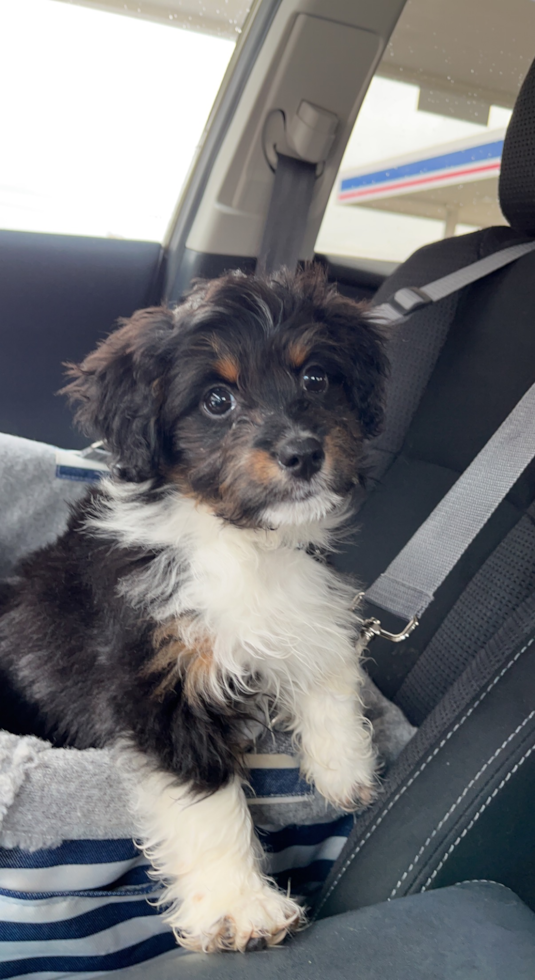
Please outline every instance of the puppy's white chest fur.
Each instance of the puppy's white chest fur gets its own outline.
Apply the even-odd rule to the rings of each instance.
[[[244,532],[234,528],[223,528],[216,539],[195,549],[191,557],[190,575],[177,601],[199,611],[200,618],[213,638],[215,659],[221,668],[239,678],[242,671],[260,673],[271,687],[279,690],[285,679],[305,690],[336,668],[336,663],[352,655],[350,593],[336,581],[328,569],[301,549],[281,540],[278,532]]]
[[[321,525],[281,528],[271,531],[240,529],[222,522],[203,506],[173,494],[151,504],[138,504],[133,491],[110,484],[105,508],[96,523],[97,527],[119,538],[123,545],[163,549],[149,568],[125,582],[122,589],[132,601],[149,606],[151,615],[160,621],[181,620],[189,647],[209,637],[214,659],[223,677],[231,677],[238,686],[252,673],[262,676],[268,688],[277,691],[287,706],[295,687],[305,692],[354,658],[354,617],[350,610],[352,590],[336,578],[326,565],[307,554],[303,546],[305,540],[325,541],[326,531]]]
[[[140,501],[140,487],[108,483],[100,515],[91,521],[93,528],[114,537],[124,546],[156,550],[157,556],[144,571],[125,578],[122,589],[129,601],[144,607],[162,624],[180,620],[181,640],[192,652],[205,650],[207,638],[214,670],[210,670],[203,690],[218,701],[250,689],[251,675],[260,678],[262,693],[274,695],[301,747],[301,769],[326,798],[348,809],[373,781],[373,749],[358,695],[362,677],[354,644],[354,618],[350,608],[352,591],[323,564],[307,554],[303,542],[325,543],[326,526],[280,528],[275,531],[244,530],[222,523],[207,509],[173,493],[151,503]]]

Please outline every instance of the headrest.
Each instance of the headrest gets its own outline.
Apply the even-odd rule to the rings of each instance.
[[[499,197],[501,210],[513,229],[535,237],[535,60],[525,79],[518,96],[508,128],[504,142],[499,183]]]

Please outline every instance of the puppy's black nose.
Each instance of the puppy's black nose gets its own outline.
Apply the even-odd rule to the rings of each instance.
[[[315,437],[291,437],[279,447],[276,455],[279,463],[283,468],[294,476],[308,480],[321,469],[324,458],[324,452],[321,444]]]

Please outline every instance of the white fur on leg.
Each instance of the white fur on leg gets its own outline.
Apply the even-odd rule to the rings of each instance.
[[[273,885],[260,871],[261,848],[255,837],[244,793],[237,779],[210,796],[200,797],[177,785],[169,774],[145,770],[137,790],[137,811],[139,830],[145,851],[165,886],[161,904],[170,904],[163,916],[173,929],[179,943],[187,948],[208,952],[225,949],[244,951],[250,941],[263,940],[268,946],[280,942],[290,929],[297,927],[303,921],[303,913],[299,906]]]
[[[314,783],[321,794],[335,805],[347,810],[355,809],[360,804],[369,804],[373,798],[375,764],[376,760],[371,738],[371,727],[364,716],[358,695],[359,683],[359,671],[355,664],[348,664],[337,673],[327,678],[322,686],[311,690],[300,697],[298,707],[300,716],[296,730],[301,740],[302,772],[309,781]]]

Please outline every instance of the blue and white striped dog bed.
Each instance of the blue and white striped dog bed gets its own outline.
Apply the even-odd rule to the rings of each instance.
[[[159,892],[150,878],[150,867],[129,836],[67,839],[55,847],[42,847],[36,850],[20,847],[0,848],[0,977],[7,978],[31,975],[34,979],[67,976],[78,973],[101,973],[142,962],[170,951],[177,943],[154,906]],[[353,824],[352,816],[343,816],[302,825],[292,823],[273,830],[273,824],[257,827],[267,853],[266,868],[284,888],[290,883],[294,893],[309,896],[322,880],[340,851]],[[303,817],[310,816],[308,802],[294,795],[295,786],[290,787],[291,796],[283,797],[288,788],[287,773],[295,770],[265,768],[250,773],[257,792],[274,791],[292,807],[302,806]],[[282,809],[284,804],[259,804],[263,811]]]
[[[111,751],[58,749],[32,736],[22,737],[0,731],[0,979],[29,976],[34,980],[98,975],[152,959],[175,948],[174,936],[157,911],[158,886],[150,878],[150,867],[133,842],[128,806],[130,774],[116,767]],[[266,853],[266,869],[282,887],[310,902],[341,850],[355,819],[332,809],[301,777],[287,734],[268,731],[248,758],[250,777],[249,801],[255,824]],[[3,515],[1,576],[6,576],[19,556],[55,537],[64,527],[68,503],[84,491],[84,484],[98,477],[102,462],[9,436],[0,436],[0,511]],[[379,750],[387,766],[398,754],[414,732],[402,714],[370,685],[365,695]]]

